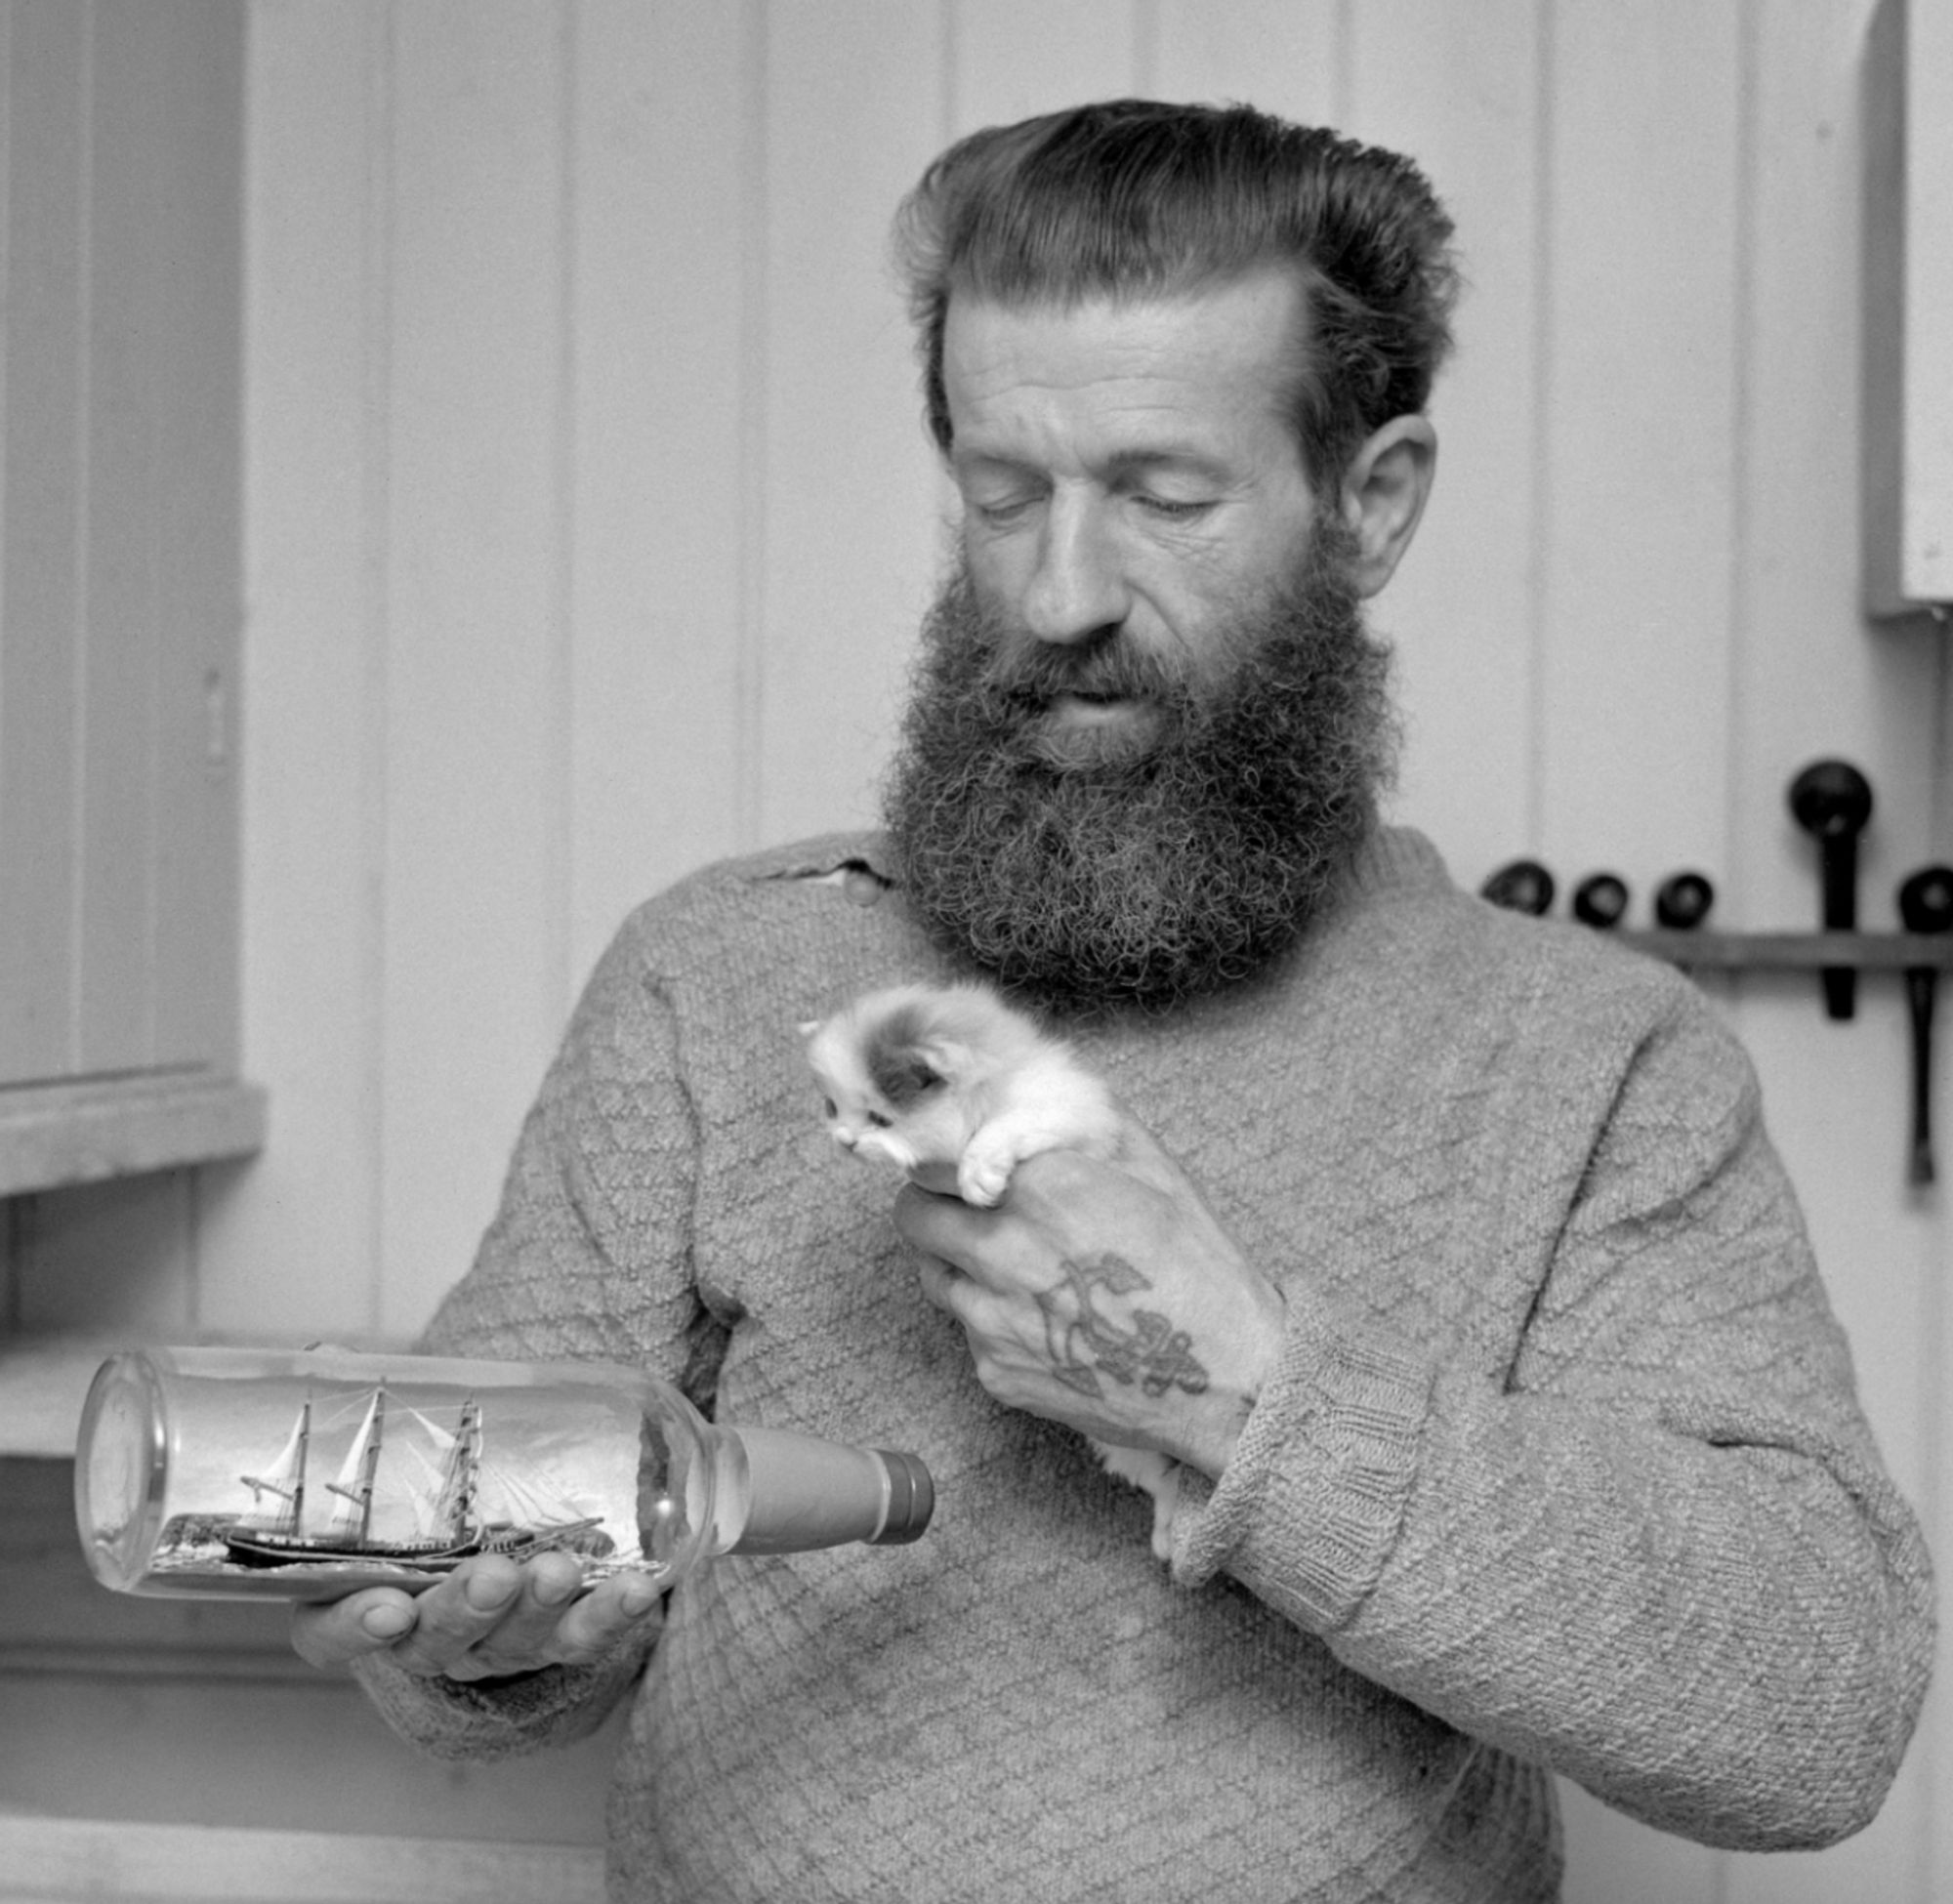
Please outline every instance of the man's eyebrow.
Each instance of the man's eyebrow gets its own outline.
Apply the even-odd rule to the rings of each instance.
[[[1113,477],[1123,477],[1162,470],[1185,472],[1219,479],[1226,474],[1223,460],[1207,450],[1189,443],[1171,442],[1131,446],[1115,450],[1098,465]],[[953,468],[1026,475],[1044,475],[1044,466],[1035,459],[977,447],[952,446],[949,459]]]
[[[1118,474],[1142,473],[1162,468],[1218,476],[1223,473],[1222,461],[1205,449],[1189,444],[1169,443],[1137,447],[1114,455],[1109,461],[1109,467]]]

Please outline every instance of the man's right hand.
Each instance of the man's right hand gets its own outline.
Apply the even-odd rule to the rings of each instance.
[[[471,1681],[530,1672],[552,1665],[583,1665],[604,1656],[635,1632],[656,1621],[660,1594],[647,1576],[626,1570],[583,1591],[581,1563],[571,1554],[548,1552],[522,1563],[495,1554],[474,1556],[431,1588],[413,1595],[388,1587],[362,1590],[334,1602],[295,1606],[291,1638],[299,1655],[317,1668],[334,1668],[384,1650],[408,1673]]]

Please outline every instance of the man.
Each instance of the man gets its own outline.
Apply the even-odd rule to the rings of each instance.
[[[1914,1524],[1883,1474],[1743,1058],[1685,981],[1589,935],[1501,914],[1452,890],[1428,844],[1377,821],[1390,735],[1381,658],[1359,616],[1413,537],[1435,459],[1425,400],[1447,337],[1449,224],[1406,162],[1250,113],[1127,103],[1060,114],[964,141],[924,177],[902,227],[935,432],[963,501],[962,560],[933,614],[882,838],[819,841],[705,872],[637,915],[598,970],[523,1134],[498,1220],[429,1338],[448,1352],[612,1357],[663,1370],[728,1419],[917,1448],[937,1477],[937,1522],[915,1548],[724,1561],[659,1604],[641,1579],[578,1589],[567,1558],[477,1561],[416,1600],[379,1590],[297,1616],[296,1643],[316,1664],[352,1661],[394,1722],[433,1750],[486,1757],[566,1740],[632,1700],[610,1817],[616,1897],[1550,1899],[1559,1885],[1554,1771],[1662,1827],[1739,1846],[1822,1843],[1871,1817],[1901,1756],[1929,1672],[1932,1587]],[[889,1210],[823,1137],[793,1027],[874,984],[976,973],[1044,1007],[1115,1089],[1130,1119],[1119,1164],[1056,1153],[1024,1164],[995,1211],[912,1183]],[[1100,1471],[1080,1434],[1183,1463],[1170,1571],[1151,1557],[1149,1503]]]

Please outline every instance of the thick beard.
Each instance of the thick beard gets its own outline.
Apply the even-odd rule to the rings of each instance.
[[[1248,979],[1288,949],[1335,896],[1371,826],[1395,755],[1386,649],[1369,636],[1348,576],[1349,536],[1333,523],[1319,528],[1300,572],[1214,638],[1237,661],[1218,682],[1201,685],[1119,642],[1064,648],[1004,634],[961,569],[945,584],[925,624],[923,651],[883,807],[909,906],[933,940],[1008,987],[1069,1013],[1127,1004],[1158,1010]],[[1034,725],[1053,694],[1143,694],[1166,714],[1159,742],[1134,762],[1063,769],[1039,752]]]

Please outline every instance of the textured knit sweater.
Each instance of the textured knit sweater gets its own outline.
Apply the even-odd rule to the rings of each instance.
[[[1587,931],[1506,915],[1455,890],[1425,841],[1392,832],[1374,844],[1345,903],[1263,981],[1173,1014],[1068,1028],[1287,1299],[1281,1356],[1218,1484],[1188,1476],[1169,1571],[1149,1552],[1150,1501],[1104,1474],[1078,1435],[995,1403],[975,1380],[960,1328],[926,1303],[891,1221],[893,1186],[826,1138],[797,1027],[868,986],[944,973],[908,920],[872,839],[828,839],[703,872],[634,916],[598,969],[522,1135],[499,1216],[427,1342],[445,1353],[622,1359],[682,1380],[723,1419],[918,1451],[937,1480],[936,1520],[916,1546],[721,1559],[679,1585],[652,1653],[480,1689],[361,1668],[392,1722],[434,1752],[489,1758],[567,1740],[632,1701],[610,1806],[611,1895],[629,1900],[1391,1900],[1523,1904],[1558,1893],[1555,1771],[1653,1825],[1734,1847],[1812,1845],[1863,1825],[1897,1767],[1929,1673],[1932,1589],[1914,1522],[1885,1477],[1743,1055],[1687,981]]]

